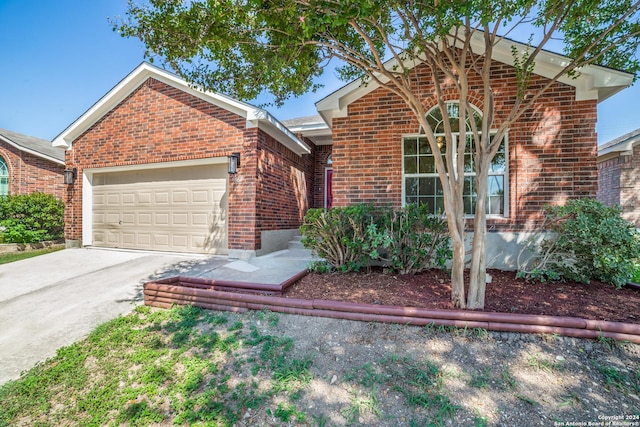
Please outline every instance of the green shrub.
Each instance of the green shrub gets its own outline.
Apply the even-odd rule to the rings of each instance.
[[[638,260],[638,261],[634,263],[633,271],[630,278],[631,282],[635,283],[640,284],[640,260]]]
[[[419,272],[429,268],[438,267],[442,268],[451,257],[450,244],[446,225],[443,219],[429,214],[425,207],[412,205],[399,209],[360,204],[347,207],[340,207],[327,210],[313,209],[308,212],[301,230],[303,244],[317,255],[325,259],[332,268],[341,271],[356,271],[375,262],[381,262],[392,270],[403,274]],[[328,271],[326,265],[313,265],[315,271]]]
[[[0,197],[0,235],[0,241],[7,243],[32,243],[47,240],[57,240],[63,238],[64,228],[64,203],[51,195],[37,192],[26,195],[9,195]]]
[[[432,268],[444,268],[446,263],[452,256],[447,226],[443,218],[430,214],[426,205],[410,204],[400,209],[382,208],[377,224],[370,224],[367,229],[367,234],[371,243],[371,249],[370,258],[385,261],[393,271],[403,274],[416,273]]]
[[[623,219],[620,214],[621,210],[617,207],[608,207],[593,199],[572,200],[561,206],[550,206],[545,209],[544,231],[549,235],[538,245],[535,257],[526,268],[519,267],[519,276],[537,279],[554,278],[564,278],[586,283],[593,279],[613,284],[617,287],[624,285],[632,276],[634,269],[634,260],[640,252],[640,235],[633,225]]]
[[[305,216],[303,225],[299,228],[303,237],[301,241],[305,247],[312,249],[315,254],[324,259],[335,268],[341,271],[357,271],[368,264],[368,257],[365,251],[366,247],[366,226],[373,221],[374,209],[372,205],[359,204],[354,206],[332,208],[327,210],[321,209],[310,209]]]

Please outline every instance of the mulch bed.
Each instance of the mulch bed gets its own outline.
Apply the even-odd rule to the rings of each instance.
[[[640,289],[627,288],[617,289],[612,285],[596,281],[586,284],[568,281],[539,283],[516,278],[516,272],[497,270],[489,270],[492,280],[487,286],[484,311],[510,313],[576,317],[597,320],[605,320],[640,324]],[[450,279],[448,271],[432,270],[416,275],[399,275],[389,274],[378,268],[373,268],[369,272],[349,273],[309,274],[288,288],[283,297],[293,298],[334,300],[350,302],[415,307],[431,309],[453,309],[450,299]]]

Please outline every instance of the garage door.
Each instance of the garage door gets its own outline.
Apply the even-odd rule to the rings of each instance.
[[[227,206],[227,177],[226,168],[224,164],[106,173],[94,173],[92,181],[93,191],[93,246],[187,252],[227,253],[227,226],[226,222]]]

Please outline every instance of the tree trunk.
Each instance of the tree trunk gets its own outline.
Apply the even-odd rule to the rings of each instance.
[[[451,277],[451,284],[452,290],[451,297],[452,303],[454,307],[463,309],[466,308],[464,278],[465,257],[464,236],[455,236],[451,236],[453,255]]]
[[[472,253],[470,271],[470,277],[468,301],[468,308],[473,309],[483,309],[485,302],[486,278],[486,257],[485,259],[487,230],[486,223],[486,201],[488,189],[488,170],[486,166],[478,164],[476,179],[476,188],[477,196],[474,220],[474,232],[472,244]]]
[[[450,210],[447,214],[447,219],[450,235],[452,247],[452,259],[451,282],[452,291],[451,296],[451,300],[454,307],[463,309],[467,307],[464,277],[465,263],[465,223],[462,193],[453,191],[452,198],[450,206]]]

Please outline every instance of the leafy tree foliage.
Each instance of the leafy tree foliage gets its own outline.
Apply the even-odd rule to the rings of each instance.
[[[377,1],[367,0],[149,0],[141,5],[131,2],[125,20],[113,24],[123,36],[138,37],[146,44],[148,58],[159,58],[184,78],[199,86],[243,99],[253,99],[264,92],[272,94],[274,103],[280,104],[287,99],[318,88],[316,80],[333,59],[339,61],[338,74],[344,79],[362,78],[363,84],[375,82],[404,101],[424,132],[433,153],[440,153],[433,130],[426,121],[424,100],[411,71],[418,62],[429,68],[432,73],[436,99],[444,120],[447,150],[435,159],[436,169],[443,187],[445,210],[453,251],[452,280],[452,302],[459,307],[482,308],[484,304],[487,178],[489,167],[509,128],[562,76],[578,76],[580,68],[594,63],[637,73],[639,66],[636,55],[640,39],[639,2],[631,0],[478,0],[460,1],[428,0]],[[483,85],[472,89],[483,99],[481,124],[471,121],[477,194],[469,287],[466,295],[464,277],[465,260],[464,177],[462,164],[467,130],[461,129],[458,145],[454,143],[443,87],[453,84],[458,96],[461,123],[474,114],[469,100],[471,75],[480,76]],[[499,121],[495,120],[491,70],[495,46],[524,31],[531,34],[529,50],[513,50],[513,62],[518,80],[518,95]],[[555,38],[564,39],[564,53],[570,59],[557,74],[540,87],[529,87],[537,59],[546,45]]]

